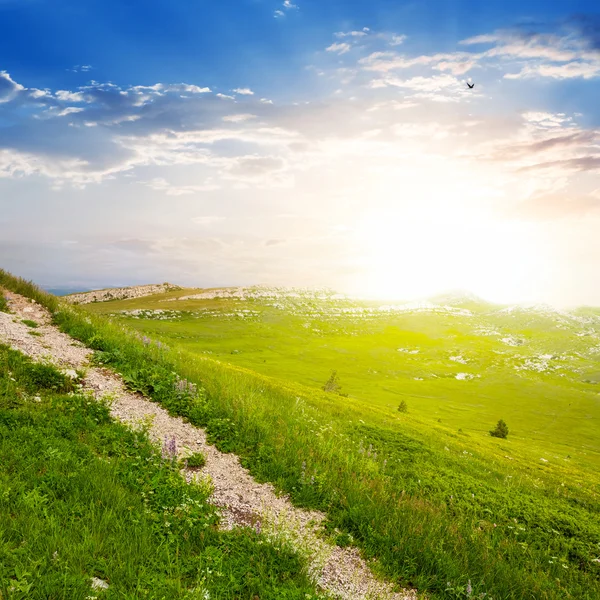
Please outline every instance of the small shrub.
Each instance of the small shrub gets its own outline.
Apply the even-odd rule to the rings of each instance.
[[[409,412],[408,411],[408,407],[407,404],[403,399],[398,407],[398,412],[405,413]]]
[[[491,436],[500,438],[504,439],[507,437],[509,432],[507,424],[501,418],[494,429],[489,432]]]
[[[336,370],[333,370],[329,378],[323,386],[322,389],[327,392],[340,393],[341,387],[338,376]]]
[[[0,312],[5,312],[7,313],[11,311],[9,311],[8,302],[5,296],[1,293],[0,294]]]
[[[25,365],[21,376],[24,387],[34,390],[40,389],[53,390],[57,392],[68,392],[74,389],[72,380],[59,371],[53,366],[48,364],[28,362]]]
[[[340,534],[336,536],[335,541],[336,545],[342,548],[343,548],[347,547],[351,545],[353,540],[351,535],[347,533],[340,533]]]
[[[186,464],[188,468],[193,469],[200,469],[205,466],[206,462],[205,456],[200,452],[196,452],[189,456],[184,459],[184,463]]]
[[[31,328],[35,328],[39,327],[38,323],[35,322],[35,321],[28,319],[23,319],[21,322],[27,326]]]

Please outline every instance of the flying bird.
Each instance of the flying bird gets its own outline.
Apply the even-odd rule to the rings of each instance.
[[[473,83],[471,84],[467,82],[467,85],[469,89],[475,88],[474,87],[475,84]]]

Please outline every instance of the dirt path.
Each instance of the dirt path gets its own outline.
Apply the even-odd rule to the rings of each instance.
[[[181,457],[200,451],[206,456],[206,464],[199,475],[189,471],[185,473],[188,480],[198,476],[210,476],[214,490],[211,501],[222,510],[222,527],[253,526],[269,536],[286,539],[307,559],[313,580],[333,597],[348,600],[401,600],[417,598],[413,591],[397,593],[391,592],[391,586],[374,578],[367,564],[353,548],[340,548],[319,537],[318,527],[325,517],[323,513],[295,508],[286,496],[278,496],[271,484],[258,484],[240,464],[237,455],[222,453],[207,443],[204,430],[171,416],[157,404],[126,390],[120,378],[110,370],[88,365],[91,351],[53,326],[48,311],[37,303],[11,292],[5,292],[12,313],[0,313],[0,340],[37,360],[49,360],[64,369],[85,369],[84,389],[92,392],[96,398],[108,395],[111,399],[111,413],[113,417],[133,427],[150,422],[150,438],[162,444],[165,439],[175,439],[178,453]],[[33,330],[21,322],[23,318],[37,322],[41,326]],[[32,330],[41,335],[31,335]]]

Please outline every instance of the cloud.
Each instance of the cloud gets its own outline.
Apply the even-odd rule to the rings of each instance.
[[[239,123],[253,119],[257,119],[256,115],[245,113],[241,114],[229,115],[222,117],[222,120],[226,122]]]
[[[518,172],[528,172],[534,170],[558,170],[576,172],[584,172],[588,171],[593,172],[600,171],[600,155],[594,155],[592,156],[584,156],[561,160],[557,160],[546,162],[542,162],[520,168]]]
[[[66,102],[85,102],[85,97],[84,93],[80,92],[72,92],[65,90],[58,90],[55,95],[58,100]]]
[[[546,77],[556,79],[565,79],[576,78],[591,79],[600,75],[600,60],[598,64],[594,64],[577,62],[573,62],[560,65],[552,65],[546,64],[534,66],[527,66],[517,73],[510,73],[503,76],[507,79],[521,79],[539,77]]]
[[[391,40],[390,43],[391,46],[397,46],[403,44],[407,37],[406,35],[393,35]]]
[[[59,117],[77,113],[85,111],[84,110],[84,108],[80,107],[68,107],[57,113]]]
[[[431,55],[425,55],[414,57],[409,57],[390,51],[383,52],[379,51],[371,54],[359,60],[359,64],[366,70],[386,73],[416,67],[430,67],[436,70],[449,71],[457,75],[464,74],[473,68],[477,63],[476,57],[468,53],[439,54]]]
[[[368,30],[362,30],[360,31],[338,32],[334,33],[335,37],[340,38],[347,38],[345,37],[358,38],[364,37],[368,34],[367,33]]]
[[[0,71],[0,104],[11,101],[21,92],[25,89],[23,86],[15,82],[6,71]]]
[[[325,51],[336,53],[340,55],[347,53],[351,50],[351,45],[347,43],[334,43],[327,47]]]
[[[219,189],[219,186],[212,183],[207,183],[203,185],[173,185],[163,178],[156,178],[145,183],[147,186],[156,191],[161,191],[170,196],[179,196],[200,193],[200,192],[213,191]]]
[[[286,13],[285,11],[298,10],[299,6],[293,3],[292,0],[284,0],[282,7],[285,10],[278,9],[274,11],[274,18],[280,18],[285,17]]]
[[[66,70],[77,73],[80,72],[88,72],[93,69],[92,65],[87,64],[85,65],[76,65],[71,68]]]
[[[546,32],[513,30],[500,30],[492,34],[479,35],[460,41],[461,45],[492,45],[492,48],[477,54],[477,61],[488,61],[492,59],[501,59],[505,61],[531,61],[518,71],[505,74],[505,79],[521,79],[539,77],[558,79],[580,78],[589,79],[600,76],[600,56],[599,47],[594,44],[592,21],[588,22],[587,28],[573,28],[571,20],[570,30],[565,31],[565,26],[556,31]]]
[[[214,190],[290,188],[309,173],[326,173],[331,163],[348,172],[394,168],[394,161],[410,156],[410,149],[449,149],[456,160],[477,161],[518,174],[520,169],[548,171],[543,165],[556,165],[557,177],[568,177],[575,172],[594,172],[596,135],[575,125],[572,116],[533,109],[495,128],[493,115],[471,116],[467,113],[478,110],[483,91],[468,91],[459,76],[465,69],[482,68],[483,61],[504,60],[506,50],[490,58],[485,51],[445,53],[416,56],[390,50],[367,53],[348,42],[364,40],[377,44],[388,44],[390,36],[351,30],[336,33],[339,40],[329,47],[329,52],[344,53],[347,46],[356,48],[356,63],[325,73],[344,82],[343,94],[305,103],[275,104],[244,87],[233,89],[234,95],[212,93],[208,87],[183,82],[125,86],[94,81],[72,90],[25,89],[3,72],[1,94],[12,99],[0,105],[5,126],[0,137],[0,173],[5,177],[46,176],[56,185],[83,186],[127,176],[150,189],[172,196],[189,196]],[[486,44],[514,49],[519,39],[530,49],[554,39],[511,36],[492,34],[464,41],[466,45]],[[177,177],[165,175],[171,168],[179,170]],[[28,104],[25,120],[18,107]],[[435,103],[435,122],[431,117],[431,103]]]

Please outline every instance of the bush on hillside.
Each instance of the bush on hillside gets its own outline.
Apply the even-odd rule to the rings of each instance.
[[[494,429],[489,432],[491,436],[500,438],[504,439],[507,437],[509,432],[507,424],[501,418]]]
[[[324,391],[336,393],[340,396],[348,398],[348,394],[341,391],[341,385],[340,385],[336,370],[333,370],[329,378],[326,382],[322,388]]]
[[[340,385],[338,376],[336,370],[333,370],[329,378],[323,386],[322,389],[327,392],[339,393],[341,389],[341,385]]]

